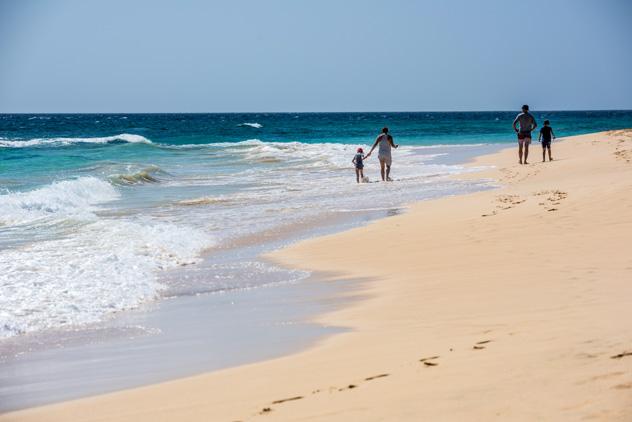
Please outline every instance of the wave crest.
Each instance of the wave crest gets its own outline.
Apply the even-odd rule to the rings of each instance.
[[[26,224],[36,222],[43,219],[64,219],[68,218],[87,219],[92,219],[95,205],[120,198],[119,194],[113,186],[107,182],[91,176],[76,179],[60,181],[30,191],[20,192],[10,192],[0,196],[0,222],[6,225]]]
[[[114,175],[110,177],[110,181],[114,184],[121,185],[131,185],[147,183],[158,183],[161,181],[155,176],[158,174],[165,173],[160,167],[153,165],[134,173],[120,174]]]
[[[255,122],[249,123],[250,122],[246,122],[238,125],[239,126],[246,126],[259,129],[263,127],[263,125],[259,123]]]
[[[76,138],[65,138],[61,137],[57,138],[37,138],[25,140],[12,140],[0,139],[0,148],[23,148],[43,146],[67,146],[84,143],[87,144],[105,144],[115,142],[152,144],[152,141],[140,135],[123,133],[116,135],[104,137]]]

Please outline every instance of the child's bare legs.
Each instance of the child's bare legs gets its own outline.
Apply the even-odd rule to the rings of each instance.
[[[360,183],[360,179],[362,171],[361,169],[356,168],[356,179],[357,183]]]
[[[542,156],[543,157],[542,161],[545,162],[546,160],[546,153],[548,149],[549,162],[550,161],[552,161],[551,150],[551,149],[550,145],[543,145]]]

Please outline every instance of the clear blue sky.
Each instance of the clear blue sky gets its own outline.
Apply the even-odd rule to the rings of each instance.
[[[102,0],[92,1],[0,0],[0,112],[185,112],[278,111],[512,110],[527,102],[535,109],[632,109],[632,0],[609,0],[351,1],[347,0],[183,1]]]

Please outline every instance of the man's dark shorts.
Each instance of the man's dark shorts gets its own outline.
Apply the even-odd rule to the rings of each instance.
[[[519,132],[518,133],[518,142],[521,146],[524,144],[529,145],[531,142],[531,132],[529,131],[521,131]]]
[[[541,140],[542,147],[545,148],[550,148],[551,144],[551,141],[549,140],[547,141],[543,140],[542,142]]]

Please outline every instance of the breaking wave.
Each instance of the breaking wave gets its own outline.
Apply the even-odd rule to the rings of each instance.
[[[27,224],[37,222],[38,220],[63,219],[71,218],[85,220],[93,219],[95,206],[119,198],[119,194],[111,184],[92,176],[69,180],[58,181],[34,190],[22,192],[10,192],[0,196],[0,223],[7,225]]]
[[[159,167],[157,166],[150,166],[148,167],[133,173],[119,174],[111,176],[110,179],[111,182],[116,185],[131,185],[147,183],[159,183],[160,181],[157,176],[157,175],[166,173]]]
[[[155,298],[165,287],[157,278],[161,271],[196,262],[201,251],[213,244],[212,239],[204,233],[190,227],[147,220],[129,221],[99,220],[84,227],[72,236],[33,244],[20,248],[0,251],[0,286],[12,286],[0,295],[0,339],[44,329],[86,324],[98,322],[107,314],[133,308]]]
[[[23,148],[43,146],[52,147],[62,146],[67,146],[84,143],[85,144],[104,144],[116,142],[129,143],[135,143],[152,144],[152,141],[140,135],[130,134],[123,133],[118,135],[103,137],[77,138],[65,138],[61,137],[57,138],[38,138],[22,140],[12,140],[0,139],[0,147],[9,148]]]

